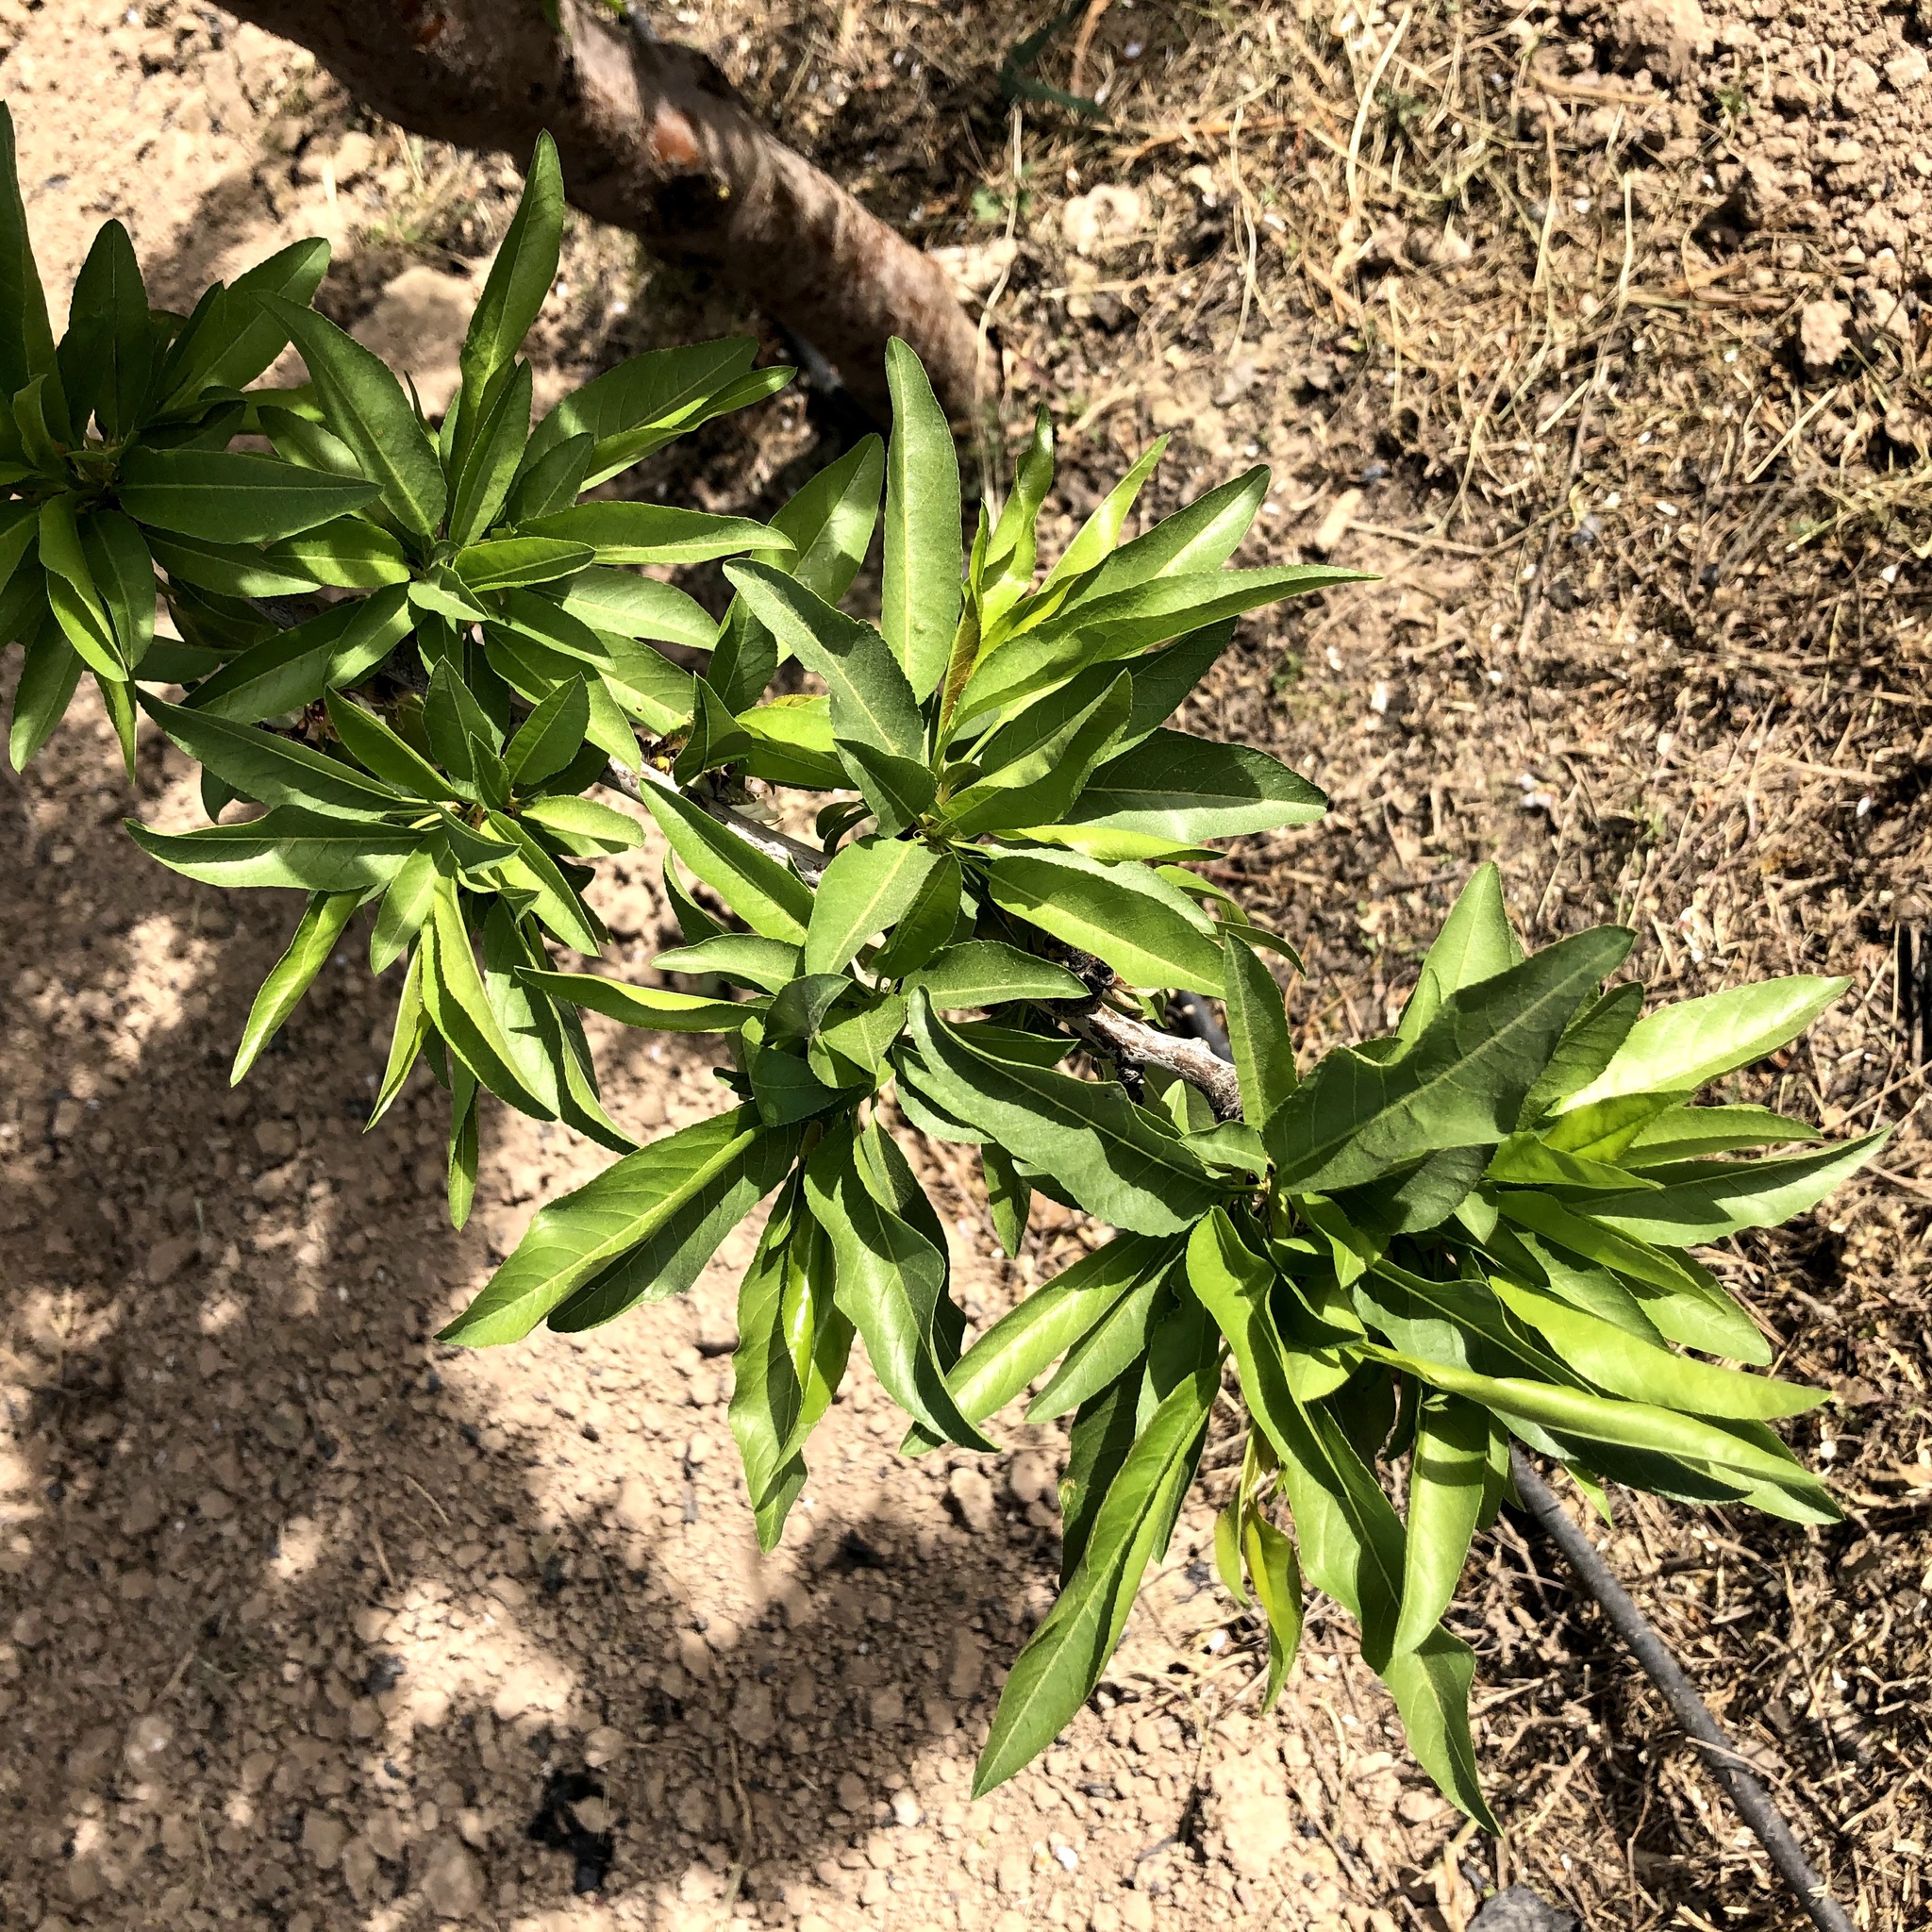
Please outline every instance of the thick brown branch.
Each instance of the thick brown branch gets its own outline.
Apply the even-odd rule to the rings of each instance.
[[[633,230],[661,258],[704,267],[824,353],[861,402],[885,418],[884,344],[895,333],[919,351],[949,412],[964,417],[974,403],[978,341],[941,268],[756,121],[708,58],[691,49],[633,39],[596,0],[558,0],[562,32],[552,33],[536,0],[231,0],[241,17],[307,47],[359,99],[411,131],[478,150],[509,150],[522,162],[543,128],[557,140],[569,198],[592,218]]]
[[[1070,1022],[1078,1032],[1110,1055],[1141,1066],[1157,1066],[1197,1088],[1210,1103],[1219,1120],[1227,1121],[1241,1117],[1241,1100],[1235,1067],[1218,1058],[1205,1043],[1163,1033],[1101,1006]]]

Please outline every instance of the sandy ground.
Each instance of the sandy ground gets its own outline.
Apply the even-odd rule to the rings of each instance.
[[[1278,1713],[1258,1721],[1256,1636],[1208,1579],[1211,1472],[1095,1701],[1055,1753],[988,1803],[964,1796],[1003,1666],[1049,1599],[1058,1436],[1008,1426],[998,1463],[906,1462],[865,1374],[823,1425],[807,1498],[778,1556],[757,1559],[724,1421],[736,1240],[690,1297],[592,1335],[472,1357],[427,1341],[546,1199],[603,1158],[557,1132],[491,1114],[476,1219],[457,1238],[441,1217],[440,1110],[426,1090],[360,1136],[392,998],[349,944],[246,1088],[227,1091],[228,1050],[293,906],[189,887],[142,861],[117,820],[194,821],[185,768],[152,742],[132,795],[86,706],[25,780],[1,777],[1,993],[0,1676],[0,1924],[38,1927],[722,1926],[1291,1925],[1461,1932],[1484,1893],[1520,1878],[1600,1927],[1794,1924],[1748,1840],[1597,1622],[1506,1524],[1472,1565],[1466,1631],[1481,1652],[1477,1725],[1507,1840],[1470,1835],[1415,1777],[1341,1621],[1320,1611]],[[1071,427],[1052,525],[1062,534],[1149,434],[1174,431],[1160,506],[1265,454],[1276,484],[1244,563],[1329,553],[1386,581],[1250,625],[1202,722],[1282,752],[1336,798],[1324,827],[1233,848],[1223,880],[1310,951],[1293,1010],[1308,1048],[1376,1029],[1469,865],[1499,853],[1519,919],[1542,939],[1605,915],[1634,921],[1652,984],[1681,994],[1750,971],[1850,972],[1853,999],[1761,1086],[1834,1126],[1906,1112],[1924,1091],[1894,959],[1925,919],[1923,602],[1913,559],[1917,325],[1880,302],[1913,292],[1927,93],[1892,15],[1712,12],[1707,42],[1666,8],[1635,73],[1608,15],[1468,23],[1468,61],[1443,68],[1434,14],[1385,62],[1390,23],[1338,20],[1333,42],[1271,8],[1233,25],[1115,0],[1087,57],[1136,139],[1023,112],[1019,185],[982,25],[908,7],[716,6],[678,19],[803,145],[953,259],[1006,346],[1013,429],[1041,398]],[[1843,1474],[1850,1521],[1826,1536],[1628,1504],[1609,1549],[1875,1932],[1924,1923],[1928,1445],[1923,1143],[1908,1127],[1876,1180],[1792,1231],[1717,1257],[1836,1403],[1795,1439]],[[431,395],[515,176],[368,124],[298,57],[208,8],[0,0],[1,66],[43,272],[58,291],[107,213],[127,221],[160,301],[308,232],[339,244],[325,307],[400,355]],[[1358,86],[1427,145],[1430,102],[1493,65],[1520,116],[1510,154],[1528,221],[1402,220],[1380,115],[1343,171]],[[626,239],[578,228],[538,350],[548,386],[652,340],[742,325],[707,291],[649,268]],[[705,436],[663,475],[708,508],[765,511],[814,453],[815,425],[790,400]],[[681,1124],[718,1105],[702,1044],[601,1039],[612,1110],[637,1131]],[[975,1324],[1092,1235],[1044,1222],[1017,1269],[996,1258],[966,1173],[930,1167]],[[1654,229],[1625,279],[1659,294],[1615,340],[1615,382],[1534,433],[1599,366],[1588,329],[1623,267],[1624,173]],[[609,868],[599,901],[634,971],[670,931],[648,861]],[[1553,354],[1480,361],[1466,341],[1512,313],[1548,316]],[[1806,371],[1799,324],[1812,302],[1842,308],[1843,361]],[[1303,115],[1311,34],[1341,92]]]

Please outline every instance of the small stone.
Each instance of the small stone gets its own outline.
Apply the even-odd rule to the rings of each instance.
[[[1928,73],[1928,58],[1919,47],[1907,46],[1885,62],[1883,71],[1888,84],[1896,92],[1904,92],[1924,81]]]
[[[173,1741],[172,1725],[159,1712],[150,1712],[138,1720],[129,1734],[125,1753],[130,1766],[144,1768]]]
[[[1014,1457],[1008,1474],[1008,1485],[1014,1501],[1023,1507],[1041,1502],[1053,1488],[1053,1474],[1046,1460],[1036,1453],[1026,1450]]]
[[[740,1684],[730,1715],[731,1727],[741,1741],[758,1750],[770,1742],[777,1731],[771,1687],[756,1680],[747,1680]]]
[[[908,1789],[902,1789],[894,1793],[891,1801],[893,1817],[896,1824],[903,1827],[917,1826],[924,1814],[914,1793]]]
[[[1161,1748],[1161,1738],[1158,1722],[1152,1718],[1141,1718],[1134,1724],[1130,1734],[1134,1750],[1144,1756],[1157,1756]]]
[[[608,1725],[591,1730],[585,1741],[584,1757],[588,1768],[596,1769],[613,1761],[625,1752],[626,1744],[623,1734],[615,1728]]]
[[[1325,558],[1338,548],[1364,500],[1364,491],[1357,487],[1342,491],[1330,507],[1309,542],[1309,548]]]
[[[652,1486],[641,1477],[631,1477],[625,1480],[620,1489],[613,1512],[616,1524],[626,1532],[641,1533],[656,1527],[658,1511],[657,1495]]]
[[[1622,0],[1611,18],[1609,38],[1612,59],[1623,72],[1633,73],[1644,67],[1660,79],[1676,82],[1692,78],[1714,47],[1714,34],[1697,0]]]
[[[980,1689],[984,1667],[984,1645],[975,1633],[966,1628],[958,1628],[950,1636],[946,1686],[948,1695],[956,1701],[971,1697]]]
[[[841,1809],[854,1816],[862,1815],[870,1809],[870,1795],[865,1783],[856,1774],[848,1772],[841,1774],[835,1788],[838,1802]]]
[[[870,1702],[870,1716],[873,1726],[878,1729],[892,1728],[903,1723],[905,1714],[905,1700],[903,1691],[895,1686],[885,1686],[873,1690]]]
[[[440,1838],[429,1854],[423,1873],[422,1892],[432,1912],[440,1918],[455,1920],[469,1917],[480,1910],[486,1890],[484,1870],[473,1851],[456,1835]]]
[[[1091,1909],[1088,1921],[1089,1932],[1119,1932],[1122,1925],[1122,1916],[1118,1907],[1110,1902],[1103,1900],[1095,1904]]]
[[[376,142],[368,133],[353,129],[343,136],[332,158],[335,179],[339,187],[351,185],[368,174],[375,165],[377,158]]]
[[[331,1812],[311,1809],[305,1814],[301,1841],[303,1851],[319,1869],[326,1871],[334,1868],[341,1857],[348,1836],[344,1824]]]
[[[366,1838],[358,1837],[344,1848],[340,1862],[343,1882],[358,1904],[368,1903],[380,1872],[377,1856]]]
[[[953,1472],[949,1483],[949,1493],[960,1518],[968,1529],[976,1534],[984,1534],[991,1528],[995,1520],[994,1495],[991,1482],[979,1471],[967,1467],[960,1467]]]
[[[1801,313],[1799,338],[1801,357],[1807,369],[1820,372],[1832,369],[1846,350],[1845,322],[1849,318],[1843,305],[1823,297],[1807,304]]]
[[[1147,1895],[1137,1890],[1129,1893],[1123,1899],[1121,1909],[1123,1919],[1129,1932],[1153,1932],[1155,1918],[1152,1901]]]
[[[293,1156],[299,1144],[296,1129],[292,1122],[278,1119],[259,1122],[255,1128],[254,1137],[258,1150],[269,1160],[277,1163]]]
[[[1109,253],[1130,239],[1140,229],[1145,217],[1142,194],[1129,185],[1102,183],[1064,204],[1061,216],[1063,240],[1082,257]]]
[[[808,1665],[802,1665],[792,1677],[786,1690],[785,1707],[787,1715],[795,1719],[805,1718],[813,1712],[817,1705],[818,1683],[815,1672]]]

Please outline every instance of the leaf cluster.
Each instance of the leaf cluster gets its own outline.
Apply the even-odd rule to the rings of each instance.
[[[239,1080],[365,909],[372,964],[401,986],[372,1124],[424,1060],[449,1095],[449,1208],[461,1225],[476,1186],[481,1095],[581,1133],[620,1157],[586,1186],[548,1205],[445,1339],[480,1346],[591,1326],[689,1288],[732,1227],[771,1200],[741,1295],[731,1418],[762,1543],[777,1542],[857,1338],[908,1424],[905,1450],[993,1449],[988,1421],[1026,1391],[1031,1420],[1071,1417],[1060,1597],[1014,1664],[978,1772],[983,1791],[1042,1750],[1090,1694],[1192,1482],[1217,1393],[1236,1392],[1251,1430],[1215,1547],[1226,1585],[1266,1622],[1271,1700],[1295,1655],[1307,1586],[1348,1608],[1425,1765],[1450,1797],[1487,1823],[1466,1718],[1474,1657],[1444,1623],[1472,1539],[1508,1494],[1511,1442],[1559,1463],[1606,1509],[1606,1483],[1824,1522],[1834,1506],[1769,1426],[1816,1397],[1769,1376],[1759,1329],[1690,1250],[1807,1210],[1884,1138],[1826,1145],[1803,1123],[1698,1094],[1795,1038],[1843,983],[1793,977],[1644,1013],[1642,987],[1616,980],[1632,936],[1603,927],[1524,956],[1486,866],[1449,915],[1396,1030],[1298,1068],[1271,954],[1298,962],[1197,868],[1216,841],[1314,821],[1323,795],[1274,758],[1170,726],[1249,610],[1347,579],[1324,567],[1231,568],[1269,481],[1257,468],[1128,538],[1158,444],[1100,503],[1049,569],[1037,554],[1055,447],[1043,414],[1005,504],[962,540],[962,490],[953,434],[911,350],[891,344],[891,437],[861,441],[764,523],[612,495],[605,487],[677,435],[783,385],[742,341],[637,356],[533,419],[533,375],[519,351],[556,277],[563,189],[546,140],[468,328],[458,396],[437,424],[378,358],[308,306],[326,261],[321,242],[289,248],[177,317],[150,309],[125,230],[104,227],[75,286],[67,335],[50,337],[0,112],[0,640],[25,647],[8,742],[17,766],[43,744],[85,673],[98,681],[131,767],[140,710],[200,767],[208,825],[132,834],[161,864],[213,885],[299,889],[308,904],[243,1028]],[[1035,1192],[1086,1211],[1115,1233],[968,1344],[944,1229],[898,1132],[977,1147],[994,1228],[1016,1254]],[[605,1109],[581,1014],[724,1040],[728,1109],[642,1147]],[[585,890],[597,860],[642,842],[638,817],[587,794],[608,779],[642,802],[668,849],[662,885],[683,932],[646,983],[579,969],[608,940]],[[1241,1101],[1227,1119],[1159,1057],[1120,1048],[1180,988],[1224,1002]],[[765,831],[741,808],[769,787],[818,794],[814,845]],[[734,596],[719,621],[666,578],[674,567],[721,558]],[[884,562],[876,624],[840,608],[875,538]],[[291,341],[308,378],[292,390],[254,386]],[[770,696],[788,658],[824,690]]]

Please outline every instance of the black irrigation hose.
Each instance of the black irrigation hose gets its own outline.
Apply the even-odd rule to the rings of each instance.
[[[1511,1474],[1525,1514],[1556,1545],[1657,1689],[1685,1732],[1702,1748],[1707,1765],[1814,1924],[1824,1932],[1856,1932],[1852,1922],[1807,1858],[1791,1830],[1760,1782],[1744,1768],[1744,1762],[1668,1647],[1519,1448],[1511,1447]],[[1204,1041],[1222,1059],[1232,1058],[1224,1033],[1206,1003],[1194,995],[1179,992],[1169,1003],[1177,1029]]]
[[[1511,1474],[1526,1514],[1555,1544],[1661,1694],[1683,1729],[1703,1750],[1708,1767],[1821,1932],[1854,1932],[1853,1924],[1808,1860],[1766,1790],[1750,1772],[1679,1663],[1557,1497],[1518,1447],[1511,1450]]]

